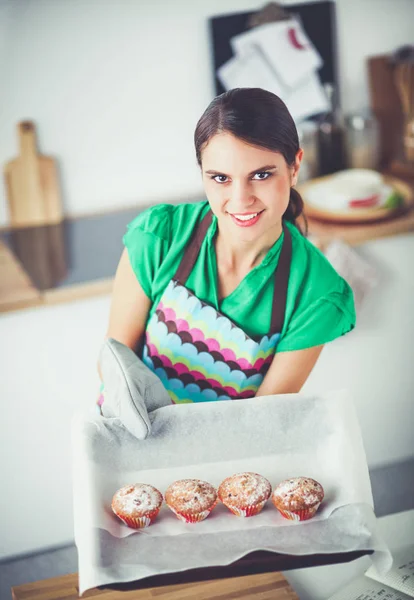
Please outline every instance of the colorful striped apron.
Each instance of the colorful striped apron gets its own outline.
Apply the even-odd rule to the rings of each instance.
[[[286,302],[292,247],[291,236],[288,228],[283,224],[284,238],[275,277],[271,323],[269,333],[256,342],[228,318],[209,305],[197,298],[185,285],[197,259],[201,246],[212,220],[212,214],[210,210],[197,227],[187,247],[175,276],[169,283],[147,325],[142,360],[160,378],[174,403],[182,403],[240,399],[254,397],[272,361],[284,322]]]

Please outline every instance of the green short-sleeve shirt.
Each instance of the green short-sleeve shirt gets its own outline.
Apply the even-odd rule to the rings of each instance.
[[[349,285],[335,270],[321,252],[290,223],[286,223],[292,235],[292,256],[288,288],[285,320],[276,352],[299,350],[326,343],[352,330],[355,325],[355,312],[353,294]],[[194,203],[173,205],[167,204],[157,205],[141,213],[129,224],[123,240],[127,250],[132,268],[143,290],[152,302],[150,317],[169,282],[175,274],[186,247],[196,226],[209,209],[207,200]],[[213,306],[246,332],[252,339],[257,339],[269,333],[274,285],[273,273],[277,266],[284,235],[280,236],[259,265],[253,268],[231,294],[220,301],[218,297],[216,257],[214,242],[214,237],[217,230],[217,219],[213,216],[213,220],[202,245],[198,259],[185,285],[200,299]]]

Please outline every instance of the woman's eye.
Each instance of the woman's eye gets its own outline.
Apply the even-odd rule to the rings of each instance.
[[[261,172],[259,172],[255,173],[252,179],[259,180],[265,180],[269,178],[272,174],[272,173],[265,171]],[[227,183],[229,180],[228,176],[222,175],[214,175],[216,176],[212,176],[212,179],[218,183],[223,184],[223,183]]]
[[[212,178],[218,183],[225,183],[227,180],[228,179],[227,176],[223,175],[217,175]]]
[[[258,172],[254,174],[253,179],[264,180],[270,177],[271,173],[269,172],[263,171],[265,172]]]

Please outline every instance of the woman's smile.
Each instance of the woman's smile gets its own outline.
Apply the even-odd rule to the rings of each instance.
[[[231,217],[236,225],[240,227],[251,227],[257,223],[264,212],[263,210],[255,212],[238,214],[232,213],[228,213]]]

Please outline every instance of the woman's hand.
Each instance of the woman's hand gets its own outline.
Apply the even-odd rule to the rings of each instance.
[[[134,273],[129,260],[128,254],[126,249],[124,249],[116,272],[112,295],[108,330],[106,336],[113,338],[135,351],[143,338],[151,305],[151,301],[145,294]]]
[[[261,385],[256,393],[256,397],[279,394],[298,393],[306,381],[312,370],[324,346],[322,345],[302,350],[286,352],[276,353],[269,369]]]

